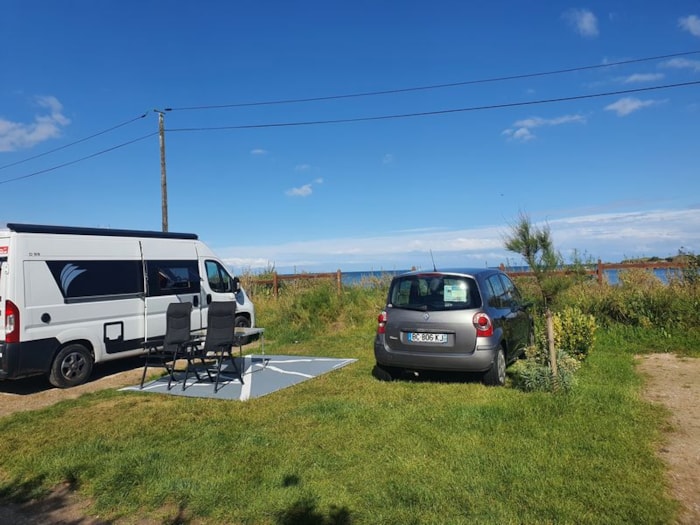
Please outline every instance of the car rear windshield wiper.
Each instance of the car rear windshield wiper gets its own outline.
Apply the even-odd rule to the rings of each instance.
[[[422,305],[406,304],[408,305],[402,305],[397,307],[399,308],[420,311],[426,311],[428,307],[424,304]]]

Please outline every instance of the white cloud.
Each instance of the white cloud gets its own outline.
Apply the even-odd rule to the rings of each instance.
[[[581,115],[576,114],[572,115],[566,115],[549,119],[545,119],[540,117],[533,117],[515,122],[514,126],[532,128],[546,126],[553,126],[570,123],[585,123],[586,121],[585,117]]]
[[[651,100],[645,100],[645,101],[632,97],[625,97],[603,108],[608,111],[614,111],[619,116],[626,116],[645,107],[648,107],[659,103],[659,101]]]
[[[662,66],[665,67],[679,69],[689,69],[695,72],[700,72],[700,60],[692,60],[684,58],[673,58],[663,63]]]
[[[250,154],[254,156],[263,156],[268,154],[268,151],[264,149],[260,148],[257,148],[250,151]]]
[[[302,172],[307,171],[311,169],[311,166],[308,164],[300,164],[296,166],[295,166],[294,170],[298,172]]]
[[[688,16],[679,18],[678,22],[680,27],[695,36],[700,37],[700,17],[693,15]]]
[[[521,128],[513,129],[507,129],[502,132],[502,134],[507,136],[514,140],[522,142],[527,142],[536,138],[536,137],[526,126]]]
[[[306,197],[312,194],[313,190],[312,189],[312,184],[306,184],[296,188],[292,188],[286,191],[285,194],[291,197]]]
[[[35,103],[41,108],[48,111],[47,113],[36,115],[33,122],[29,124],[9,121],[0,117],[0,152],[7,152],[30,148],[47,140],[61,136],[61,129],[72,122],[63,113],[63,107],[56,97],[50,96],[40,96],[35,98]]]
[[[394,161],[394,155],[389,153],[388,153],[384,155],[382,159],[382,163],[383,165],[392,164]]]
[[[645,74],[634,74],[624,77],[620,79],[621,82],[627,84],[640,83],[651,82],[660,80],[664,78],[664,74],[660,73],[649,73]]]
[[[313,185],[319,185],[324,182],[323,178],[316,178],[312,183],[308,183],[296,188],[292,188],[284,192],[286,195],[292,197],[306,197],[310,196],[313,192]]]
[[[562,17],[574,28],[576,32],[585,37],[592,38],[597,37],[599,34],[597,17],[589,10],[585,9],[570,9],[563,13]]]
[[[375,237],[339,238],[292,242],[275,245],[239,246],[218,250],[228,263],[241,268],[267,268],[271,260],[279,272],[291,272],[295,269],[305,271],[364,270],[394,270],[412,267],[432,267],[431,250],[438,266],[494,266],[514,259],[514,254],[503,249],[503,237],[509,233],[507,224],[473,229],[451,230],[437,229],[395,232]],[[570,253],[575,249],[606,261],[618,261],[625,257],[658,255],[662,256],[675,255],[681,246],[694,252],[700,251],[700,209],[681,210],[654,210],[620,213],[606,213],[560,218],[547,221],[556,247],[563,253]]]
[[[586,119],[583,115],[573,114],[547,119],[540,117],[532,117],[514,122],[512,127],[503,131],[502,134],[514,140],[522,142],[527,142],[535,139],[536,137],[532,130],[539,127],[554,126],[571,123],[586,123]]]

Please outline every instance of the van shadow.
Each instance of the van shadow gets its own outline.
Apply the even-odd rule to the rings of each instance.
[[[58,388],[50,384],[46,375],[38,375],[19,379],[0,381],[0,394],[30,395]],[[144,363],[142,356],[136,356],[98,364],[94,366],[91,377],[88,382],[88,384],[112,375],[137,369],[142,368]]]

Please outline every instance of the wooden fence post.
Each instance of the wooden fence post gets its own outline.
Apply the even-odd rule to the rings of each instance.
[[[596,269],[598,284],[602,284],[603,282],[603,273],[604,275],[603,268],[603,264],[600,259],[598,259]]]
[[[337,269],[336,275],[337,285],[337,291],[339,295],[341,294],[342,290],[342,277],[341,270]]]
[[[278,289],[279,291],[278,282],[278,276],[277,271],[273,272],[273,293],[276,299],[278,299]]]

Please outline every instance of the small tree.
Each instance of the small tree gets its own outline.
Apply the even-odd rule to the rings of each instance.
[[[511,226],[510,236],[506,236],[504,245],[506,249],[522,256],[531,270],[544,304],[550,365],[555,384],[558,375],[556,349],[554,343],[554,331],[552,314],[550,306],[553,301],[565,286],[565,281],[554,272],[562,268],[563,258],[554,248],[549,227],[545,225],[541,228],[532,225],[530,218],[527,214],[521,213],[517,222]]]

